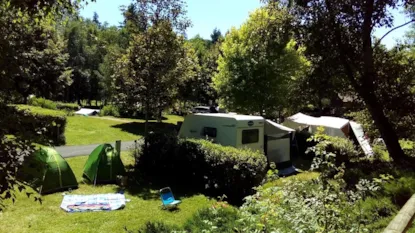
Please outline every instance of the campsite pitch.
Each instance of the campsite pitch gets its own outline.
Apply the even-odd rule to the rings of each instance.
[[[66,138],[66,145],[83,145],[96,144],[108,142],[113,142],[117,140],[130,141],[141,138],[144,133],[144,120],[136,119],[105,117],[96,117],[72,116],[67,118],[68,122],[66,128],[65,134]],[[162,123],[157,123],[154,120],[150,121],[150,129],[153,128],[169,130],[174,130],[178,121],[183,121],[183,117],[172,115],[166,115]]]
[[[0,214],[1,229],[0,232],[48,232],[52,233],[59,232],[125,232],[123,228],[126,227],[130,230],[138,230],[146,221],[162,221],[168,224],[174,224],[179,225],[183,223],[201,208],[210,206],[214,202],[202,195],[198,195],[187,197],[180,197],[181,203],[179,211],[173,212],[162,210],[158,190],[147,189],[143,188],[141,192],[137,192],[132,195],[127,191],[125,192],[126,198],[132,200],[126,204],[125,209],[116,211],[106,212],[67,213],[60,208],[63,197],[61,192],[42,197],[42,204],[33,201],[33,198],[28,199],[25,194],[19,193],[15,205],[9,200],[6,210]],[[79,183],[79,189],[73,191],[72,194],[93,194],[116,193],[118,186],[114,185],[95,186],[82,183],[82,175],[83,167],[87,159],[85,156],[66,159],[74,172]],[[126,153],[122,153],[122,160],[125,165],[133,164],[133,158]]]

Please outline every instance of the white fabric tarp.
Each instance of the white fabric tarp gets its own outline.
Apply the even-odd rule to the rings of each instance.
[[[353,132],[356,138],[362,149],[366,155],[372,156],[374,153],[370,145],[369,141],[365,138],[364,131],[362,125],[359,124],[353,121],[350,121],[350,125]]]
[[[288,127],[301,130],[305,128],[309,127],[309,132],[314,134],[319,126],[323,126],[326,134],[330,136],[342,137],[346,137],[345,132],[348,132],[348,126],[349,120],[341,118],[335,117],[324,116],[320,117],[314,117],[306,115],[301,113],[298,113],[289,117],[285,120],[283,124]]]
[[[285,134],[292,132],[295,132],[295,130],[282,125],[276,123],[270,120],[266,120],[265,125],[265,129],[264,131],[265,135]]]
[[[75,114],[82,115],[87,115],[89,116],[98,114],[100,111],[101,110],[91,109],[85,108],[81,108],[80,110],[75,112]]]
[[[126,200],[124,194],[97,194],[95,195],[65,195],[61,204],[61,208],[67,212],[79,212],[100,211],[107,211],[116,210],[124,208],[126,204]]]
[[[264,132],[267,137],[267,154],[269,162],[273,162],[277,164],[280,163],[290,161],[290,154],[291,138],[294,134],[295,130],[282,125],[276,123],[270,120],[266,120],[265,123]]]
[[[283,138],[279,139],[271,137],[268,137],[267,148],[267,154],[269,162],[273,162],[277,164],[283,162],[287,162],[291,160],[290,154],[290,150],[291,142],[290,138]]]
[[[316,117],[309,116],[301,113],[298,113],[292,116],[291,116],[286,119],[283,124],[288,127],[301,130],[308,127],[309,133],[314,133],[317,131],[317,127],[321,126],[324,127],[324,131],[327,135],[339,137],[346,138],[350,135],[354,134],[358,142],[365,154],[369,156],[373,155],[373,151],[368,141],[364,136],[363,127],[358,123],[341,118],[328,116]]]

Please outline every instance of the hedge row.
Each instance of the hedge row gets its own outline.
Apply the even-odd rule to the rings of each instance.
[[[35,106],[47,109],[57,110],[76,111],[80,109],[79,105],[72,103],[54,102],[54,101],[42,98],[33,97],[29,99],[28,104],[32,106]]]
[[[253,187],[259,186],[263,179],[266,171],[267,165],[266,157],[261,153],[252,151],[248,149],[238,149],[231,147],[226,147],[203,140],[187,140],[179,139],[175,136],[170,136],[156,133],[148,136],[149,143],[147,153],[145,153],[143,148],[141,149],[137,159],[136,169],[148,178],[162,185],[189,188],[196,192],[201,192],[208,195],[219,196],[226,195],[229,201],[240,202],[242,198],[253,193]]]
[[[56,103],[57,109],[62,110],[73,111],[77,111],[81,108],[80,107],[78,104],[72,103],[68,103],[58,102]]]
[[[15,115],[16,124],[9,125],[9,133],[11,134],[22,133],[26,132],[36,134],[35,142],[42,143],[46,142],[55,145],[64,145],[66,141],[64,134],[67,121],[65,112],[41,108],[42,107],[37,107],[25,105],[13,105],[9,107],[9,113]]]

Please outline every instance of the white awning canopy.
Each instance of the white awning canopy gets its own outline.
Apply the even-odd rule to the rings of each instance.
[[[93,115],[97,115],[100,111],[101,110],[91,109],[85,108],[81,108],[80,110],[75,112],[75,114],[80,115],[86,115],[90,116]]]
[[[265,123],[265,135],[269,135],[282,134],[282,133],[286,134],[291,132],[295,132],[295,130],[285,126],[278,124],[277,123],[270,120],[266,120]]]

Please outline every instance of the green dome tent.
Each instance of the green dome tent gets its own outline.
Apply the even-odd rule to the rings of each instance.
[[[68,164],[56,150],[48,147],[42,147],[30,156],[26,158],[21,169],[19,170],[18,179],[27,184],[35,189],[37,189],[40,194],[46,194],[69,189],[78,188],[78,183],[72,170]]]
[[[84,167],[84,171],[83,175],[86,179],[95,184],[100,183],[110,183],[115,182],[118,175],[125,175],[125,169],[120,157],[118,151],[113,148],[110,144],[102,144],[95,149],[89,156],[87,161]]]

